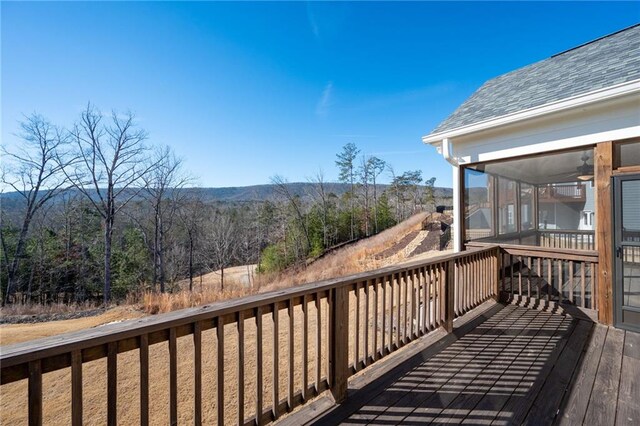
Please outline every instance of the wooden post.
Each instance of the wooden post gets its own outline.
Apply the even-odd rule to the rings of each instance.
[[[455,278],[455,261],[449,260],[446,264],[446,269],[444,283],[444,328],[450,334],[453,330],[453,322],[455,313],[454,310],[454,300]]]
[[[539,185],[533,185],[533,204],[532,208],[534,229],[536,231],[535,236],[536,234],[536,244],[540,244],[539,226]]]
[[[500,302],[500,294],[501,290],[500,285],[501,279],[500,274],[501,276],[502,260],[502,252],[500,247],[496,247],[494,262],[495,262],[495,270],[493,276],[494,281],[492,284],[494,293],[494,297],[495,301]]]
[[[613,283],[613,232],[611,219],[612,215],[611,186],[611,177],[613,169],[613,142],[606,142],[597,144],[594,150],[595,191],[596,213],[596,249],[599,255],[597,289],[596,295],[598,310],[598,321],[609,326],[613,321],[613,299],[612,295]]]
[[[29,426],[41,426],[43,421],[42,400],[42,369],[40,360],[29,361],[28,392],[28,408]]]
[[[118,344],[117,342],[110,342],[107,346],[107,424],[110,426],[115,426],[117,423],[117,366]]]
[[[197,320],[193,326],[194,356],[193,364],[194,366],[194,426],[200,426],[202,423],[202,350],[201,327],[201,323]],[[242,348],[244,346],[241,340],[238,346]]]
[[[82,402],[82,393],[83,389],[82,380],[82,350],[76,350],[71,353],[72,390],[72,425],[77,426],[81,426],[83,423]]]
[[[237,323],[238,345],[238,368],[237,373],[238,377],[238,393],[237,397],[238,405],[238,424],[244,425],[244,402],[245,380],[245,376],[244,372],[245,366],[245,355],[244,348],[245,344],[244,331],[244,311],[237,312]]]
[[[336,403],[340,403],[346,398],[347,392],[347,379],[349,375],[348,357],[349,305],[349,296],[348,287],[343,285],[332,290],[330,303],[332,308],[330,317],[332,332],[330,346],[330,361],[329,363],[331,392]]]
[[[141,426],[147,426],[149,423],[149,359],[148,334],[142,334],[139,338],[139,342],[140,348],[139,352],[140,374],[140,422]]]
[[[170,385],[169,396],[169,402],[170,424],[173,425],[177,425],[178,421],[178,397],[177,364],[177,335],[175,326],[169,329],[169,381]]]

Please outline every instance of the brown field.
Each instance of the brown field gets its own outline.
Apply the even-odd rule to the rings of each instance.
[[[128,306],[120,306],[108,310],[103,314],[90,317],[37,323],[13,324],[0,325],[0,346],[8,345],[55,335],[96,327],[105,324],[138,318],[144,316],[143,312]]]
[[[168,347],[166,343],[149,346],[150,376],[150,424],[164,425],[169,423],[169,398]],[[118,422],[125,425],[139,423],[139,377],[138,350],[118,354]],[[90,425],[106,425],[106,358],[85,364],[83,370],[83,385],[84,423]],[[71,402],[71,379],[70,368],[43,375],[44,402],[43,409],[45,414],[44,423],[59,425],[70,424]],[[216,330],[210,329],[202,333],[203,424],[213,424],[217,422],[216,398],[217,392],[216,369],[218,364]],[[193,423],[193,341],[190,335],[178,339],[178,415],[180,424]],[[237,420],[237,356],[238,340],[235,325],[225,326],[225,423],[232,424]],[[0,425],[27,424],[27,384],[25,380],[0,387]],[[251,416],[255,411],[256,362],[254,355],[255,351],[256,331],[254,320],[245,320],[245,416]],[[264,407],[270,406],[272,401],[273,363],[273,323],[269,314],[263,317],[264,355],[263,363]],[[284,398],[287,392],[288,350],[288,321],[281,321],[279,331],[280,371],[280,398]],[[301,388],[302,378],[302,354],[300,333],[296,333],[295,358],[295,383],[297,388]],[[310,339],[310,345],[308,372],[310,378],[315,377],[314,339]],[[301,307],[296,307],[294,330],[302,327]],[[310,304],[309,329],[315,330],[315,311]],[[323,340],[326,340],[326,321],[323,321]],[[323,370],[326,375],[326,354],[323,354]],[[326,306],[323,306],[323,318],[327,317]]]
[[[203,286],[193,292],[184,291],[169,295],[149,295],[141,302],[142,310],[149,312],[162,312],[272,289],[285,287],[385,266],[385,260],[374,260],[375,254],[385,250],[418,226],[425,215],[417,215],[407,221],[376,236],[330,254],[288,276],[259,277],[253,288],[239,284],[231,285],[221,293],[215,274],[203,277]],[[95,317],[36,324],[0,325],[0,341],[5,345],[100,325],[114,321],[134,318],[144,315],[143,311],[120,306]],[[163,425],[169,423],[169,397],[168,346],[166,342],[149,347],[150,367],[150,420],[152,424]],[[118,354],[118,422],[125,425],[139,423],[139,384],[138,350]],[[106,358],[84,364],[83,382],[84,423],[100,425],[106,423]],[[45,424],[69,424],[71,409],[71,379],[70,368],[43,375]],[[217,392],[216,370],[218,363],[216,329],[209,329],[202,334],[202,348],[203,420],[206,425],[217,422],[216,398]],[[180,424],[193,423],[193,341],[190,335],[178,339],[178,418]],[[238,335],[235,324],[225,326],[224,384],[225,408],[225,424],[237,423],[237,399],[238,391],[237,368]],[[0,425],[27,424],[27,382],[21,381],[0,387]],[[245,418],[255,414],[257,372],[255,355],[256,335],[255,319],[245,320],[245,381]],[[273,322],[269,314],[263,317],[263,408],[272,405],[273,371]],[[281,311],[279,330],[279,373],[280,400],[287,396],[288,376],[288,342],[289,328],[286,311]],[[302,306],[294,308],[294,389],[299,390],[302,386],[302,336],[298,331],[302,329]],[[315,381],[316,362],[315,349],[316,311],[314,305],[309,304],[309,362],[306,366],[310,384]],[[327,305],[323,302],[322,346],[321,365],[324,376],[327,371]],[[425,258],[441,254],[441,252],[430,252],[418,257]],[[355,302],[351,300],[351,314],[355,318]],[[394,263],[402,263],[400,255],[394,258]],[[353,339],[350,339],[350,352],[353,357]]]

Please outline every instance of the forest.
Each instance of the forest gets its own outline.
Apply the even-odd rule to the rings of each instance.
[[[133,114],[103,114],[90,103],[70,128],[60,127],[38,114],[27,115],[19,125],[20,144],[14,149],[3,147],[0,204],[0,247],[2,304],[34,304],[91,302],[105,304],[150,292],[172,292],[180,290],[179,282],[193,290],[194,277],[213,271],[221,271],[220,287],[224,289],[224,269],[237,265],[258,264],[258,274],[268,274],[310,261],[336,246],[381,232],[417,212],[432,209],[450,194],[444,188],[435,188],[435,178],[425,179],[421,170],[396,172],[391,165],[377,157],[364,155],[354,143],[348,143],[336,155],[335,165],[340,182],[328,182],[320,169],[304,183],[289,183],[283,175],[274,175],[269,185],[260,186],[260,195],[230,199],[211,197],[211,189],[197,187],[197,180],[169,147],[150,145],[147,132],[138,125]]]

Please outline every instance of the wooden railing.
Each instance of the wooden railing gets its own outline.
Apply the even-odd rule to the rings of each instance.
[[[576,230],[572,231],[564,230],[540,230],[537,232],[538,236],[538,244],[543,247],[562,248],[584,250],[595,250],[595,231],[580,231]]]
[[[106,411],[106,424],[116,424],[123,408],[135,411],[140,424],[178,422],[179,407],[178,389],[190,388],[193,395],[188,412],[189,421],[199,425],[204,419],[218,423],[261,424],[272,421],[328,389],[338,402],[345,398],[349,376],[440,326],[451,333],[454,318],[498,293],[499,247],[488,247],[287,289],[68,334],[1,348],[0,358],[2,387],[26,381],[26,394],[21,406],[2,408],[13,410],[28,410],[29,424],[40,425],[47,416],[47,409],[70,410],[70,423],[81,426],[87,415],[98,416],[100,410]],[[153,351],[155,365],[167,375],[168,420],[160,421],[150,418],[159,415],[150,394],[150,367],[150,355]],[[43,376],[70,369],[69,379],[68,408],[43,404],[43,395],[50,391],[43,386]],[[178,365],[188,356],[191,374],[187,384],[179,382]],[[138,393],[123,394],[119,383],[124,377],[137,381]],[[96,376],[87,363],[107,358],[104,376]],[[106,388],[104,400],[84,398],[88,387]],[[211,375],[215,397],[203,397],[203,389],[211,385],[204,375]],[[203,358],[212,352],[216,355],[211,370]],[[83,375],[90,373],[95,380],[91,384],[83,383]],[[57,393],[64,384],[56,383]]]
[[[501,244],[501,272],[499,278],[500,291],[503,298],[527,300],[548,303],[556,303],[573,305],[592,310],[596,310],[598,253],[594,251],[538,247],[531,247]],[[468,244],[469,247],[486,247],[491,245],[476,242]]]
[[[556,199],[561,200],[571,199],[576,200],[584,200],[586,196],[585,185],[581,183],[569,185],[557,185],[539,186],[539,199],[552,200]]]
[[[467,243],[471,243],[472,247],[476,243],[485,243],[503,245],[515,245],[534,246],[566,249],[591,250],[595,250],[595,232],[592,230],[554,230],[545,229],[535,230],[533,229],[520,232],[515,232],[496,236],[490,235],[491,230],[466,230]]]

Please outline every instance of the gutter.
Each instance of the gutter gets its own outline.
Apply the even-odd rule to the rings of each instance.
[[[441,153],[445,160],[455,167],[458,167],[459,163],[453,154],[453,147],[451,142],[448,138],[444,138],[441,143]]]

